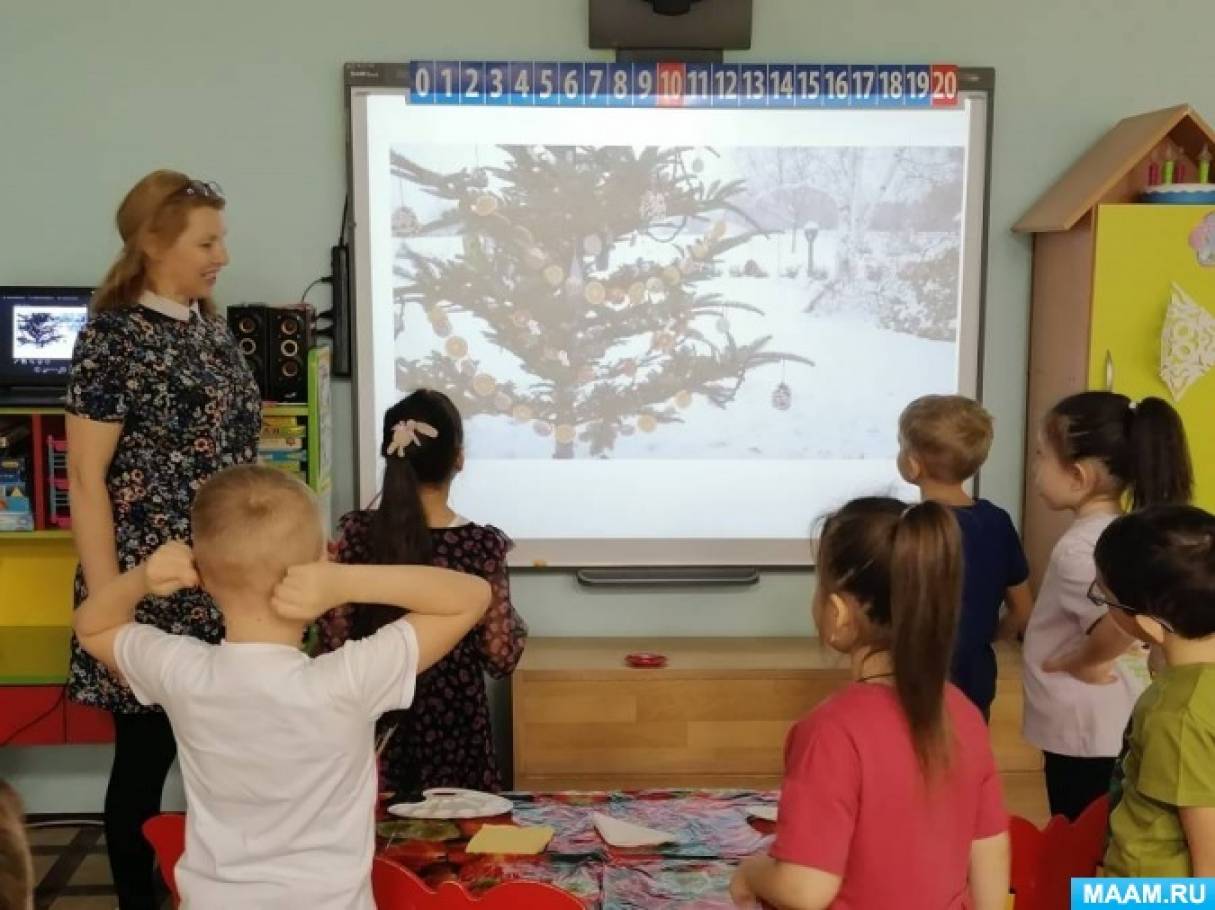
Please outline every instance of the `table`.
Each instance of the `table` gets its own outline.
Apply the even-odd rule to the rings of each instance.
[[[631,792],[506,793],[515,806],[510,820],[519,825],[549,825],[557,832],[544,854],[533,857],[474,856],[463,852],[468,840],[487,820],[455,822],[460,834],[444,841],[413,839],[379,842],[380,853],[413,869],[433,886],[444,880],[458,880],[476,895],[503,881],[516,879],[548,881],[576,896],[592,910],[657,910],[668,907],[726,910],[733,906],[728,895],[728,884],[740,859],[767,847],[774,825],[748,817],[748,806],[775,805],[777,794],[771,791],[727,790],[651,790]],[[678,835],[678,842],[655,847],[626,849],[609,847],[597,834],[590,817],[594,811]],[[503,824],[506,817],[487,821]]]

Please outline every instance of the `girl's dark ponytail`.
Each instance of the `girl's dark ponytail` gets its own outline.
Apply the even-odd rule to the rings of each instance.
[[[926,778],[933,778],[948,766],[953,746],[944,704],[945,690],[949,675],[961,595],[961,546],[956,519],[947,507],[931,501],[911,507],[894,523],[891,565],[891,651],[897,696],[909,723],[916,754]]]
[[[848,593],[862,605],[867,621],[862,643],[873,652],[890,652],[896,695],[908,723],[917,759],[926,780],[931,780],[948,767],[954,748],[946,714],[945,695],[961,598],[961,542],[956,520],[950,509],[932,501],[910,507],[895,498],[871,497],[853,500],[825,521],[821,535],[818,564],[819,583],[824,593]]]
[[[432,546],[429,527],[421,498],[417,473],[408,458],[391,454],[386,457],[386,465],[379,507],[374,511],[371,524],[371,543],[375,561],[380,564],[428,564],[432,556]]]
[[[1150,396],[1131,408],[1128,431],[1130,474],[1129,480],[1133,509],[1162,504],[1185,504],[1191,502],[1193,491],[1193,472],[1184,427],[1179,414],[1172,406],[1160,398]]]
[[[1103,391],[1088,391],[1064,398],[1049,413],[1044,424],[1044,436],[1061,461],[1072,464],[1089,458],[1103,464],[1117,486],[1111,493],[1129,492],[1133,509],[1155,504],[1186,503],[1192,498],[1193,475],[1184,428],[1180,417],[1169,402],[1150,396],[1137,404],[1124,395]]]

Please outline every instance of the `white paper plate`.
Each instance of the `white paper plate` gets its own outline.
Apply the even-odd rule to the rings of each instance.
[[[510,800],[493,794],[457,788],[423,790],[424,801],[417,803],[400,803],[387,807],[390,814],[403,818],[424,819],[459,819],[492,817],[510,813],[514,808]]]

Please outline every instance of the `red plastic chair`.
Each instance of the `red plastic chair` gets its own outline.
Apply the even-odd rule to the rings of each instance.
[[[512,881],[496,885],[480,898],[473,898],[460,884],[450,881],[441,883],[437,890],[432,890],[411,871],[385,858],[377,857],[373,863],[372,878],[373,893],[378,910],[585,910],[584,905],[572,895],[550,884],[539,882]]]
[[[184,852],[185,842],[185,816],[180,814],[160,814],[147,820],[142,827],[143,834],[153,848],[162,877],[170,893],[174,907],[178,905],[180,900],[175,881],[175,867]]]
[[[1010,835],[1012,851],[1011,887],[1016,896],[1015,910],[1068,910],[1070,903],[1070,880],[1075,877],[1093,877],[1104,854],[1109,811],[1107,797],[1103,796],[1090,805],[1073,824],[1061,816],[1054,816],[1041,831],[1025,819],[1015,816],[1010,819]]]

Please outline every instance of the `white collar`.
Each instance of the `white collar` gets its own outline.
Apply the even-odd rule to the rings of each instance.
[[[189,321],[191,314],[198,315],[199,311],[197,302],[192,302],[188,307],[178,302],[154,293],[146,289],[139,298],[139,304],[146,308],[165,316],[184,322]]]

